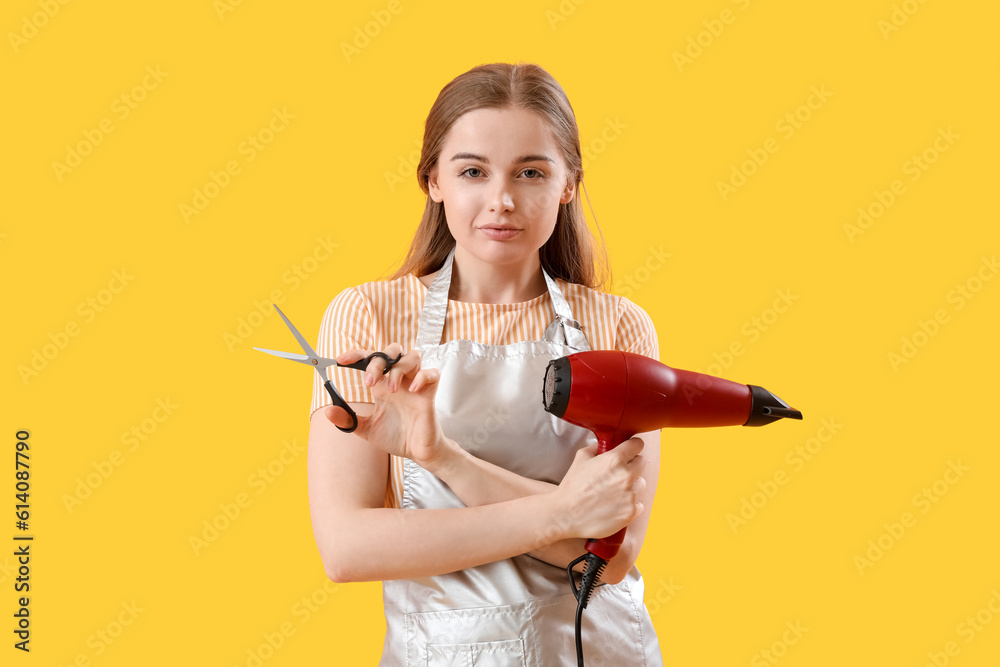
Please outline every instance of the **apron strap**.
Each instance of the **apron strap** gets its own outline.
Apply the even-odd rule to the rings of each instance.
[[[573,318],[571,309],[556,281],[546,272],[542,269],[556,317],[546,330],[542,339],[565,345],[579,351],[589,351],[591,348],[579,322]]]
[[[416,349],[423,349],[441,344],[445,325],[455,249],[453,248],[448,255],[433,283],[428,289],[418,323]],[[556,281],[543,269],[543,274],[556,317],[545,330],[543,340],[559,343],[580,351],[591,350],[590,346],[579,322],[573,318],[571,309]]]
[[[420,350],[432,346],[440,345],[443,334],[447,309],[452,273],[453,260],[455,251],[453,247],[444,262],[433,283],[428,289],[418,323],[418,331],[416,345],[416,349]]]

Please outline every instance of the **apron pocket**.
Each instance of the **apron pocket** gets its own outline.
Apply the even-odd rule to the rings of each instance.
[[[405,613],[406,664],[415,667],[541,667],[536,657],[538,640],[533,617],[536,612],[535,604],[529,602],[511,605]]]
[[[426,655],[426,667],[525,667],[526,663],[524,645],[522,639],[511,639],[498,641],[458,644],[428,644]]]

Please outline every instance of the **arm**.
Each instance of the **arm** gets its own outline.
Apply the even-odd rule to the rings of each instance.
[[[637,502],[642,490],[633,491],[636,462],[631,462],[618,470],[608,470],[605,462],[595,465],[580,455],[561,485],[547,491],[471,508],[436,510],[407,510],[383,508],[388,472],[388,454],[353,434],[343,434],[325,416],[330,408],[313,413],[310,428],[308,462],[309,498],[314,534],[328,577],[337,582],[405,578],[441,574],[499,560],[537,549],[554,541],[596,533],[609,534],[633,520],[643,509]],[[587,487],[605,483],[616,500],[609,502],[587,493]],[[352,404],[361,417],[373,413],[370,404]]]
[[[438,461],[423,466],[449,486],[466,505],[471,507],[503,502],[518,498],[550,492],[558,487],[548,483],[526,478],[475,457],[462,449],[452,441],[448,441]],[[602,579],[610,583],[620,582],[635,563],[645,537],[658,479],[660,434],[658,430],[636,435],[644,444],[641,450],[646,463],[641,476],[645,481],[639,497],[644,510],[628,525],[625,539],[618,553],[608,563]],[[585,553],[585,538],[571,538],[549,542],[527,553],[554,566],[565,568],[571,560]],[[556,535],[559,523],[567,523],[568,517],[555,516],[547,532]],[[616,456],[620,460],[631,453],[632,449],[619,447],[604,456]]]

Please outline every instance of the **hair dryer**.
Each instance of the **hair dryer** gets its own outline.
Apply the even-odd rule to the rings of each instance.
[[[645,356],[621,351],[585,351],[550,361],[545,373],[543,392],[544,409],[551,414],[593,431],[599,440],[598,454],[605,453],[636,434],[668,427],[708,427],[734,425],[761,426],[783,418],[802,419],[802,414],[762,387],[742,384],[709,375],[672,368]],[[607,538],[587,540],[587,553],[575,560],[568,569],[572,583],[572,567],[586,558],[582,583],[579,589],[573,584],[575,594],[584,608],[606,562],[617,553],[625,535],[625,528]]]

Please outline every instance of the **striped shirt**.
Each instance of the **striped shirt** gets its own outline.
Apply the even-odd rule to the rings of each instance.
[[[332,358],[349,349],[382,350],[395,341],[406,351],[415,347],[419,317],[428,290],[415,275],[411,274],[394,280],[369,282],[343,291],[328,306],[321,323],[316,350],[319,356]],[[657,334],[651,320],[643,309],[627,299],[556,279],[576,320],[580,323],[592,349],[617,349],[659,359]],[[539,340],[556,315],[547,292],[527,302],[508,304],[471,303],[449,300],[442,342],[464,339],[490,345],[505,345],[527,340]],[[363,385],[363,374],[355,370],[333,367],[331,371],[333,384],[348,403],[372,403],[370,388]],[[401,507],[402,458],[391,456],[386,506]],[[332,402],[318,375],[314,375],[314,383],[310,414]]]

